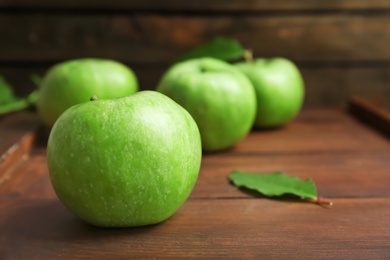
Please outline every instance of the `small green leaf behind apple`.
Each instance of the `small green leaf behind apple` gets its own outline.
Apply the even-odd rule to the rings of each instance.
[[[11,86],[5,79],[4,77],[0,76],[0,116],[3,115],[14,112],[19,111],[26,109],[30,109],[31,110],[35,108],[36,101],[38,97],[38,91],[36,90],[32,91],[27,97],[20,98],[15,95]]]
[[[59,198],[68,209],[87,223],[102,227],[128,227],[154,224],[165,220],[175,213],[190,195],[198,176],[202,154],[200,134],[195,122],[188,112],[169,98],[157,92],[151,91],[142,91],[133,95],[109,100],[98,99],[73,106],[65,111],[54,124],[49,137],[47,150],[48,166],[53,187]]]
[[[251,60],[244,62],[236,63],[237,68],[241,70],[250,80],[255,88],[257,101],[257,108],[256,119],[254,125],[255,128],[272,128],[282,126],[294,119],[300,111],[303,104],[305,93],[304,82],[299,70],[293,62],[285,58],[272,58],[266,59],[261,59]]]
[[[216,37],[197,46],[179,58],[176,62],[181,62],[183,61],[197,58],[210,57],[222,60],[227,61],[235,60],[244,57],[245,50],[242,46],[240,42],[235,39],[228,38],[219,36],[220,37]]]

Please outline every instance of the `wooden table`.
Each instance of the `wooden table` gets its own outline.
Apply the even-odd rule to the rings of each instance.
[[[117,259],[140,258],[194,258],[285,259],[390,259],[390,144],[388,139],[342,110],[306,110],[294,122],[282,129],[271,131],[255,131],[232,150],[222,153],[204,155],[199,179],[191,196],[175,215],[161,224],[146,227],[122,229],[102,229],[86,225],[68,212],[57,199],[50,184],[46,162],[44,140],[40,139],[39,123],[35,117],[26,113],[14,114],[0,119],[0,152],[7,151],[0,165],[0,259]],[[280,170],[301,178],[311,178],[316,184],[320,195],[334,202],[334,206],[330,208],[287,198],[279,199],[270,199],[262,197],[253,197],[231,185],[227,178],[230,172],[236,169],[257,172],[268,172]]]

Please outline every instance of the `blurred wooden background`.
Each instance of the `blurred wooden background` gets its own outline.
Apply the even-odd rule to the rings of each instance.
[[[306,106],[344,106],[350,96],[356,94],[367,96],[390,96],[390,1],[384,0],[207,0],[186,1],[180,0],[109,0],[73,0],[61,1],[39,0],[0,0],[0,73],[15,86],[16,92],[22,96],[34,88],[28,77],[33,71],[42,75],[53,64],[70,58],[91,57],[112,58],[128,64],[135,70],[143,89],[153,89],[164,71],[175,59],[196,45],[217,36],[224,36],[238,39],[247,47],[253,49],[256,56],[264,57],[281,56],[289,58],[297,63],[303,74],[307,89]]]

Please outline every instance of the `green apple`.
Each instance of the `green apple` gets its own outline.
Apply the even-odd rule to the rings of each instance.
[[[147,225],[161,222],[174,214],[190,195],[198,176],[202,154],[200,134],[195,122],[188,112],[169,98],[155,91],[142,91],[133,95],[109,100],[97,100],[75,105],[64,112],[55,123],[49,136],[47,154],[49,171],[53,187],[59,198],[68,209],[84,221],[93,225],[103,227],[126,227]]]
[[[39,87],[39,95],[37,103],[37,111],[40,118],[47,126],[51,127],[59,116],[68,108],[76,104],[89,101],[90,97],[95,95],[102,99],[107,99],[125,96],[135,93],[138,89],[138,84],[136,76],[131,69],[121,63],[112,60],[102,59],[84,58],[86,59],[77,59],[63,62],[55,65],[45,75],[42,82]]]
[[[275,58],[271,59],[258,59],[254,61],[243,62],[236,65],[251,81],[255,89],[257,98],[257,113],[254,126],[258,128],[269,128],[281,126],[292,120],[299,112],[302,106],[305,92],[304,87],[304,82],[298,69],[293,62],[284,58]]]
[[[255,118],[256,110],[256,99],[253,87],[249,80],[235,67],[223,61],[212,58],[199,58],[178,63],[172,66],[164,75],[157,87],[158,91],[170,97],[185,108],[193,117],[198,125],[201,134],[202,142],[202,146],[205,151],[216,151],[228,148],[236,144],[247,135],[251,128]]]

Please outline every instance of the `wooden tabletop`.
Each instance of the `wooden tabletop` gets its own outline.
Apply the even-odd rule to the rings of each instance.
[[[145,227],[121,229],[108,229],[96,228],[83,223],[67,211],[55,196],[49,180],[45,153],[45,141],[36,116],[26,113],[13,114],[0,119],[0,151],[3,155],[0,164],[0,259],[118,259],[141,258],[188,258],[285,259],[390,259],[390,142],[385,136],[359,121],[344,111],[336,110],[304,110],[294,122],[284,128],[270,131],[255,131],[233,149],[227,152],[204,155],[199,179],[191,196],[174,216],[161,224]],[[324,207],[286,197],[282,199],[271,199],[263,197],[253,197],[230,184],[227,177],[235,169],[253,172],[269,172],[281,170],[290,175],[311,179],[316,183],[319,195],[333,202],[333,207]]]

